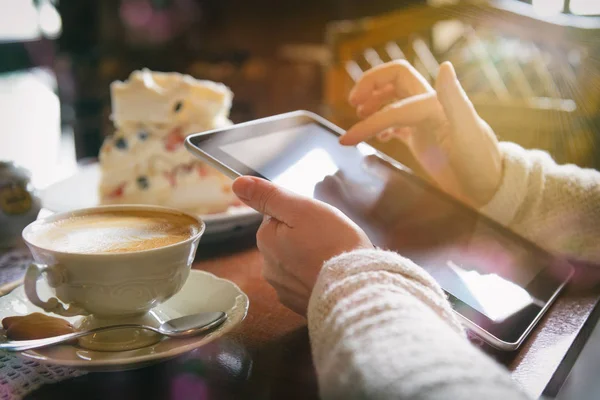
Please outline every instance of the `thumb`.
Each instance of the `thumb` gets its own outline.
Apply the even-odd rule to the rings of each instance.
[[[452,64],[449,62],[444,62],[440,67],[436,82],[436,90],[439,100],[452,127],[455,132],[468,133],[474,129],[479,129],[479,117],[474,107],[459,82]]]
[[[294,211],[302,199],[298,196],[281,188],[267,180],[255,177],[248,176],[244,176],[236,179],[233,183],[232,189],[238,198],[247,205],[264,215],[272,217],[284,223],[289,226],[293,226],[293,220]]]

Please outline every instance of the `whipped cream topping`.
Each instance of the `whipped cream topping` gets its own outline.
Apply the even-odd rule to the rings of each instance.
[[[122,125],[129,121],[142,121],[155,124],[171,124],[175,121],[185,121],[189,123],[211,124],[215,118],[227,118],[230,110],[233,95],[229,88],[223,84],[205,80],[198,80],[188,75],[172,72],[155,72],[147,69],[132,72],[126,81],[115,81],[110,85],[111,93],[112,113],[111,118],[117,127]]]

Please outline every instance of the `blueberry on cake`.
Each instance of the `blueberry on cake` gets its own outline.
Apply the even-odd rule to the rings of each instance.
[[[231,124],[228,118],[232,99],[232,92],[223,84],[195,79],[190,76],[174,73],[153,72],[145,69],[133,72],[125,82],[116,81],[111,84],[112,119],[115,129],[114,134],[106,138],[100,151],[101,179],[99,191],[101,204],[148,204],[168,206],[199,214],[217,213],[227,210],[230,206],[239,204],[231,189],[231,180],[227,177],[191,155],[184,147],[184,139],[190,134],[226,126]]]

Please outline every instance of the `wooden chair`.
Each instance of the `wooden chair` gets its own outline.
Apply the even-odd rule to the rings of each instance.
[[[599,126],[600,104],[600,18],[562,15],[545,18],[537,16],[530,5],[509,0],[485,1],[462,1],[454,5],[414,7],[380,16],[353,21],[335,21],[328,26],[326,40],[331,56],[325,75],[325,114],[346,129],[357,120],[354,111],[346,102],[349,90],[364,71],[384,62],[397,59],[407,59],[432,83],[435,79],[440,63],[445,60],[453,61],[460,80],[481,115],[492,127],[501,140],[510,140],[529,148],[540,148],[548,151],[560,162],[571,162],[586,166],[594,165],[597,136],[593,126]],[[386,143],[374,140],[372,144],[411,167],[417,167],[405,148],[397,139]]]

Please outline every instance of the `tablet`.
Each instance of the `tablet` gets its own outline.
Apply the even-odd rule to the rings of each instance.
[[[189,136],[185,142],[188,150],[232,178],[247,175],[262,177],[299,194],[316,198],[337,207],[361,227],[376,246],[392,250],[411,259],[430,273],[442,286],[457,313],[468,328],[492,346],[506,351],[518,348],[572,275],[573,269],[565,260],[552,255],[463,204],[412,173],[409,169],[364,143],[352,148],[340,145],[337,138],[345,131],[314,113],[297,111]]]

